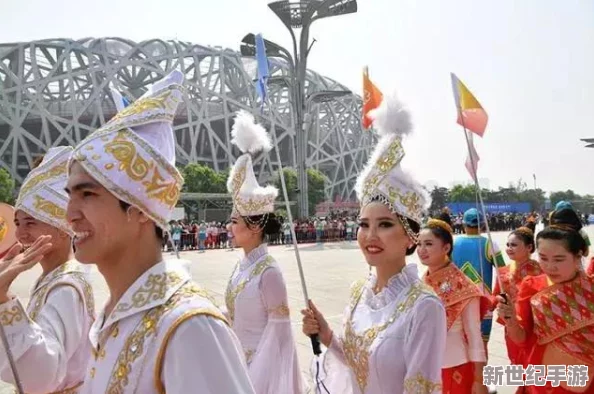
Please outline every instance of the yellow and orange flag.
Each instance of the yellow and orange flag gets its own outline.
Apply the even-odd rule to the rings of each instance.
[[[362,124],[365,129],[371,127],[372,122],[370,118],[369,120],[368,114],[370,111],[378,107],[382,101],[383,95],[380,90],[376,87],[370,79],[369,74],[368,67],[365,67],[363,73],[363,97],[364,99],[362,113]]]
[[[484,134],[488,121],[488,115],[476,98],[468,89],[457,77],[455,74],[451,73],[452,86],[457,109],[458,109],[458,116],[457,123],[476,134],[482,137]]]

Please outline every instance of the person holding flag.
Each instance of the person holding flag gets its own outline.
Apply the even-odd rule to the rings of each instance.
[[[184,179],[175,166],[175,138],[172,125],[177,106],[182,100],[182,73],[174,71],[150,87],[142,97],[120,111],[112,119],[81,142],[76,148],[68,168],[69,176],[66,189],[70,196],[66,214],[75,234],[76,258],[84,264],[96,264],[110,291],[109,298],[92,327],[89,335],[93,353],[86,372],[83,393],[226,393],[254,393],[237,339],[222,313],[215,305],[206,291],[196,285],[180,260],[164,261],[162,254],[162,241],[173,211],[179,198]]]
[[[542,385],[531,385],[526,387],[526,393],[545,394],[594,393],[594,312],[591,307],[594,296],[594,278],[585,274],[581,268],[581,259],[587,247],[585,240],[581,235],[582,223],[574,214],[571,209],[564,208],[553,212],[550,219],[550,225],[537,235],[536,242],[540,267],[544,273],[537,276],[527,276],[521,283],[514,303],[508,302],[509,297],[498,296],[498,315],[503,317],[508,335],[513,342],[525,349],[524,365],[531,365],[550,376],[552,369],[562,367],[564,378],[557,385],[549,379]],[[569,366],[580,368],[584,374],[576,379],[569,370]]]
[[[356,190],[361,206],[360,225],[357,235],[358,244],[370,268],[375,268],[368,278],[357,282],[352,286],[350,301],[345,309],[343,328],[339,335],[333,332],[324,316],[311,301],[309,309],[303,310],[303,332],[307,335],[317,334],[327,349],[322,356],[322,370],[312,372],[319,376],[317,392],[342,393],[365,394],[398,393],[424,394],[441,392],[443,357],[446,340],[446,314],[442,302],[430,288],[419,279],[417,265],[406,263],[406,257],[415,253],[423,213],[427,208],[429,199],[421,185],[401,169],[400,163],[403,157],[402,136],[412,132],[410,115],[395,97],[385,97],[379,108],[370,114],[381,137],[365,168],[357,179]]]
[[[19,299],[8,294],[9,287],[19,274],[36,264],[23,265],[16,259],[5,258],[6,263],[0,270],[0,322],[7,334],[8,344],[13,355],[22,388],[27,392],[59,392],[79,389],[85,377],[87,361],[91,351],[88,336],[91,325],[95,318],[95,311],[93,290],[87,277],[85,267],[75,261],[72,248],[72,232],[65,215],[68,198],[64,190],[67,179],[67,167],[73,151],[72,147],[55,147],[48,150],[39,165],[28,174],[21,187],[15,206],[15,219],[16,235],[20,244],[16,247],[17,253],[22,245],[27,255],[44,248],[40,260],[42,274],[33,287],[27,307],[23,307]],[[5,381],[15,383],[5,357],[0,363],[0,377]]]
[[[249,374],[257,394],[274,394],[278,393],[299,394],[303,392],[302,381],[291,324],[286,285],[280,268],[268,251],[266,237],[278,233],[280,229],[280,223],[274,213],[274,203],[279,191],[273,186],[260,187],[254,174],[251,155],[261,151],[269,151],[272,147],[269,135],[263,127],[255,122],[254,117],[247,112],[241,111],[236,114],[231,134],[232,141],[244,154],[238,158],[230,172],[226,187],[233,198],[233,210],[231,221],[236,246],[242,248],[244,255],[236,265],[228,283],[225,295],[228,318],[241,343],[248,367]]]
[[[521,227],[511,232],[508,238],[506,252],[511,261],[511,263],[504,267],[498,268],[498,274],[502,285],[501,287],[498,280],[494,286],[492,310],[497,307],[497,294],[506,293],[509,304],[513,304],[517,301],[517,296],[522,280],[527,277],[536,276],[543,274],[542,270],[537,262],[530,257],[535,251],[535,241],[533,231],[527,227]],[[525,357],[526,355],[524,347],[518,345],[510,339],[506,329],[505,334],[505,338],[509,359],[512,364],[521,365],[525,365]],[[505,327],[505,320],[500,316],[498,316],[497,322]],[[524,393],[524,387],[518,387],[517,394]]]

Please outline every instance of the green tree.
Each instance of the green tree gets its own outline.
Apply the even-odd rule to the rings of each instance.
[[[288,197],[290,201],[297,201],[297,173],[295,169],[291,168],[283,168],[283,173],[287,190]],[[278,172],[275,172],[274,178],[274,185],[278,188],[279,192],[279,199],[284,199],[281,180]]]
[[[465,185],[458,184],[458,185],[453,186],[449,193],[449,202],[474,202],[476,198],[476,189],[475,185],[471,184]]]
[[[550,197],[551,203],[553,207],[560,201],[573,201],[580,200],[583,198],[578,194],[576,193],[572,190],[567,190],[565,191],[561,191],[551,192]]]
[[[14,194],[15,183],[9,172],[4,169],[5,168],[0,168],[0,202],[11,204],[15,203],[13,198]]]
[[[183,191],[193,193],[227,193],[226,184],[228,172],[215,172],[211,167],[196,163],[191,163],[180,169],[185,181]]]
[[[295,169],[291,168],[283,168],[283,174],[285,182],[287,188],[288,200],[297,203],[297,173]],[[284,201],[284,197],[281,180],[278,172],[275,172],[273,179],[273,183],[279,189],[279,194],[278,201]],[[298,207],[295,203],[295,205],[291,206],[291,213],[293,218],[298,218]],[[286,218],[286,209],[279,209],[276,214]]]
[[[448,201],[449,201],[450,193],[448,189],[444,187],[436,187],[430,192],[432,201],[431,202],[430,211],[433,212],[438,211],[445,207]]]
[[[315,214],[317,204],[326,200],[325,189],[327,178],[323,173],[316,169],[309,168],[307,169],[308,187],[308,191],[309,211],[311,215]]]
[[[323,173],[315,169],[309,168],[307,170],[308,184],[308,191],[309,211],[311,214],[315,213],[316,205],[325,200],[325,189],[327,178]],[[290,201],[297,201],[298,197],[297,193],[298,189],[297,174],[296,170],[292,168],[283,168],[283,172],[287,189],[287,193]],[[279,200],[283,200],[282,186],[280,178],[277,173],[274,178],[274,184],[279,190]],[[292,209],[292,213],[296,218],[296,209]]]
[[[546,200],[544,191],[540,189],[528,189],[521,192],[519,197],[519,201],[528,202],[530,203],[533,211],[539,211],[544,209],[545,201]]]

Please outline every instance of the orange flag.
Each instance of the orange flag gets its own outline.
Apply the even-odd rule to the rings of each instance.
[[[373,83],[369,78],[368,67],[365,67],[363,73],[363,95],[364,99],[362,113],[362,124],[365,129],[367,129],[371,126],[372,122],[367,116],[370,111],[378,107],[383,99],[383,95],[381,92]]]
[[[452,85],[455,100],[458,111],[458,116],[457,123],[469,130],[482,137],[484,134],[488,121],[488,115],[476,98],[468,89],[457,77],[455,74],[451,73]]]

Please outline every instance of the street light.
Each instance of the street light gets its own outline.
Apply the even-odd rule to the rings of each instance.
[[[304,0],[298,1],[280,0],[268,4],[269,7],[288,29],[293,43],[293,52],[292,56],[283,48],[271,42],[265,43],[268,52],[269,47],[279,55],[287,60],[292,67],[293,93],[293,106],[295,117],[295,129],[296,153],[298,176],[299,204],[301,217],[309,217],[308,196],[308,186],[306,168],[306,161],[308,154],[307,138],[304,126],[305,94],[305,84],[307,65],[307,60],[310,50],[309,30],[313,22],[318,19],[354,13],[357,11],[357,0]],[[249,46],[253,38],[249,35],[244,38],[244,45]],[[298,45],[294,29],[301,29]]]
[[[581,139],[582,142],[586,142],[588,144],[584,147],[589,148],[594,148],[594,138],[587,138],[585,139]]]

